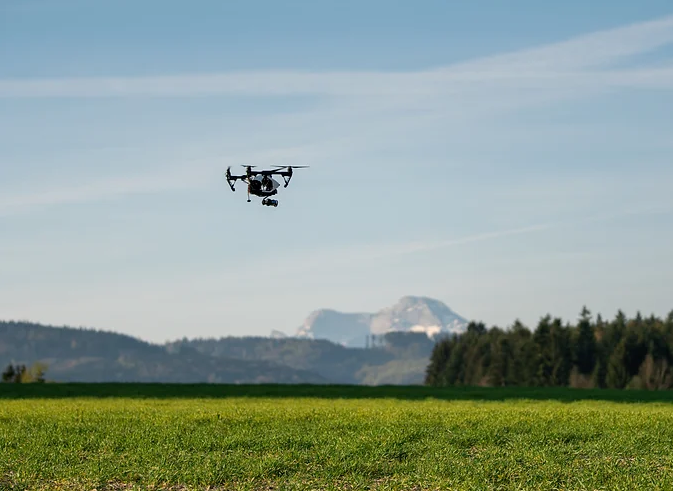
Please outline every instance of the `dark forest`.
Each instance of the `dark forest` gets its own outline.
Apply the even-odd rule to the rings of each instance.
[[[598,315],[594,318],[585,306],[574,324],[548,315],[540,319],[533,331],[517,320],[508,330],[495,326],[489,329],[482,322],[471,322],[465,333],[445,338],[435,344],[426,373],[425,384],[432,386],[516,386],[649,389],[670,389],[673,385],[673,311],[664,319],[653,316],[644,317],[638,312],[634,318],[627,318],[621,310],[610,322]]]

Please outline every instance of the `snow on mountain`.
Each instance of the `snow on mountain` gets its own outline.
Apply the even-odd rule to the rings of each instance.
[[[411,332],[423,332],[432,338],[442,333],[459,333],[464,331],[468,323],[466,319],[455,313],[450,308],[440,301],[432,298],[416,296],[405,296],[392,306],[383,309],[376,313],[344,313],[329,309],[323,309],[312,312],[302,325],[297,331],[297,337],[304,337],[314,339],[325,339],[351,347],[364,347],[367,342],[367,337],[372,334],[378,335],[396,331]]]

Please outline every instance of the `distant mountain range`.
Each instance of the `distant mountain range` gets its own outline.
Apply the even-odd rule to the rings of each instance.
[[[366,347],[371,341],[371,337],[392,332],[422,332],[432,339],[441,334],[464,332],[468,324],[467,320],[454,312],[442,302],[431,298],[419,296],[405,296],[392,306],[383,309],[375,313],[344,313],[329,309],[322,309],[312,312],[296,332],[296,337],[312,339],[324,339],[350,347]]]
[[[57,381],[101,382],[264,383],[415,384],[422,384],[436,336],[442,333],[461,332],[467,322],[438,301],[422,297],[405,297],[393,306],[374,314],[346,314],[324,309],[311,314],[295,336],[287,336],[277,330],[268,337],[226,337],[206,339],[184,339],[160,345],[146,342],[127,335],[90,329],[48,326],[24,322],[0,322],[0,371],[10,363],[30,365],[39,361],[47,364],[46,379]]]
[[[219,383],[329,383],[327,379],[306,370],[296,369],[261,359],[250,360],[205,356],[197,350],[186,347],[177,354],[172,353],[164,346],[150,343],[118,333],[79,328],[46,326],[38,324],[21,322],[0,322],[0,371],[10,363],[30,365],[38,361],[47,364],[46,379],[65,382],[159,382],[192,383],[206,382]]]

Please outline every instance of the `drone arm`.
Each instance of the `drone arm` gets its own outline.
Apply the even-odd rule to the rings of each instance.
[[[281,174],[285,182],[284,187],[287,188],[292,177],[292,174]]]
[[[226,178],[228,184],[232,191],[235,191],[235,183],[237,179],[237,177],[235,176],[227,175]]]
[[[234,190],[235,192],[235,187],[234,187],[237,180],[240,180],[244,182],[248,182],[248,180],[247,176],[243,175],[235,175],[227,174],[226,177],[228,183],[233,192]]]

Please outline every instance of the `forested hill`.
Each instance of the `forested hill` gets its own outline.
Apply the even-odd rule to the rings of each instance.
[[[24,322],[0,322],[0,369],[12,364],[31,364],[41,362],[47,365],[46,379],[61,381],[102,382],[107,381],[253,383],[336,383],[359,384],[422,384],[432,348],[434,343],[423,333],[391,333],[380,337],[378,344],[369,349],[347,348],[328,341],[290,338],[282,339],[255,337],[233,337],[214,339],[183,340],[161,345],[145,342],[130,336],[91,329],[47,326]]]
[[[318,340],[291,338],[233,337],[188,340],[184,339],[167,345],[170,352],[179,352],[182,348],[193,349],[209,356],[247,360],[266,360],[296,369],[310,371],[337,383],[352,384],[422,384],[434,343],[425,333],[403,332],[391,332],[377,337],[378,341],[368,349],[362,348],[350,348],[325,340]]]
[[[613,320],[603,320],[599,314],[594,319],[590,311],[584,307],[576,324],[564,323],[561,319],[545,316],[532,331],[517,322],[507,331],[497,327],[489,329],[482,323],[470,322],[465,333],[452,339],[443,340],[435,345],[426,376],[426,383],[435,386],[539,386],[656,389],[673,389],[673,311],[664,319],[653,316],[644,317],[639,314],[629,319],[620,310]]]
[[[465,333],[438,340],[436,344],[423,333],[393,332],[378,336],[376,344],[367,348],[349,348],[329,341],[291,338],[229,337],[214,339],[184,339],[161,345],[145,342],[130,336],[97,330],[47,326],[20,322],[0,322],[0,370],[10,364],[46,363],[46,380],[94,382],[122,382],[296,383],[383,384],[426,384],[436,386],[552,386],[661,389],[673,389],[673,311],[665,318],[636,316],[628,319],[621,311],[610,321],[584,310],[573,324],[547,315],[531,330],[517,321],[505,330],[496,326],[489,329],[482,323],[470,322]]]
[[[12,364],[32,364],[40,361],[47,365],[46,379],[57,381],[100,382],[106,381],[117,382],[166,382],[189,383],[202,382],[227,383],[327,383],[326,379],[316,374],[260,360],[254,361],[209,357],[187,348],[178,353],[170,353],[164,346],[148,343],[126,335],[90,329],[47,326],[23,322],[0,322],[0,368]]]

